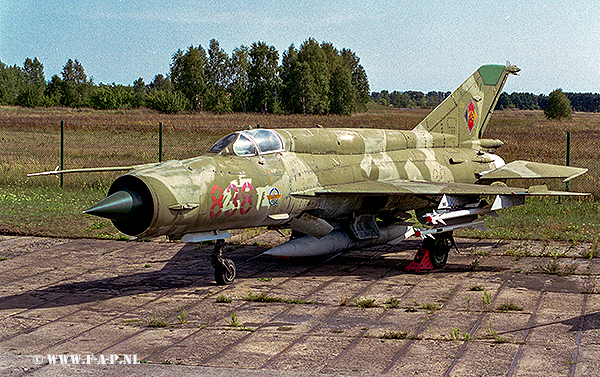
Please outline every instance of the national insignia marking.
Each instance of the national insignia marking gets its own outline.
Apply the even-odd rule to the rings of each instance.
[[[467,124],[470,133],[471,133],[475,125],[475,123],[478,117],[473,101],[471,100],[465,111],[465,120]]]
[[[278,189],[274,187],[275,188],[272,188],[267,196],[268,201],[270,206],[274,205],[278,205],[279,204],[279,200],[281,197],[281,195]]]

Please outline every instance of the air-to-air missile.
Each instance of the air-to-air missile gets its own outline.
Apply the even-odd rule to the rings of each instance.
[[[368,246],[399,242],[416,233],[421,236],[434,268],[444,267],[453,241],[452,230],[468,227],[484,228],[483,219],[500,209],[523,204],[527,195],[579,195],[574,193],[549,191],[542,187],[522,188],[508,187],[505,182],[513,178],[560,178],[566,181],[585,173],[586,169],[520,161],[505,163],[494,151],[503,145],[501,141],[482,137],[507,77],[520,71],[516,66],[485,65],[481,67],[412,130],[325,128],[303,129],[254,129],[235,132],[223,137],[201,156],[189,159],[122,168],[130,171],[116,179],[109,190],[108,197],[84,212],[88,214],[110,219],[118,230],[126,234],[143,238],[165,235],[187,242],[217,241],[212,257],[217,284],[230,284],[235,278],[235,265],[231,260],[223,258],[224,240],[230,237],[228,229],[253,227],[292,228],[293,239],[266,252],[271,255],[288,256],[304,256],[319,255]],[[405,221],[414,209],[422,225],[416,226]]]

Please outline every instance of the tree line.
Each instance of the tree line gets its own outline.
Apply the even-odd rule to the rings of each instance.
[[[130,85],[96,84],[88,78],[80,61],[69,59],[60,73],[46,81],[43,64],[36,58],[27,58],[22,66],[8,66],[0,61],[0,105],[88,107],[99,109],[124,109],[144,106],[168,113],[183,111],[243,112],[316,114],[349,114],[355,111],[363,111],[370,100],[383,105],[401,108],[415,107],[434,108],[452,92],[386,91],[369,93],[368,78],[358,56],[349,49],[339,50],[329,43],[318,43],[313,39],[308,39],[298,49],[292,44],[281,56],[277,50],[263,42],[236,48],[229,56],[214,38],[206,50],[201,45],[178,51],[173,55],[170,70],[166,75],[158,74],[147,85],[141,77]],[[495,109],[547,110],[549,96],[542,94],[502,92]],[[600,112],[600,93],[565,93],[575,111]]]
[[[166,75],[158,74],[147,85],[141,77],[131,85],[97,84],[88,78],[81,63],[77,60],[69,59],[60,73],[46,81],[43,64],[36,58],[27,58],[22,66],[8,66],[0,61],[0,104],[32,107],[43,106],[89,107],[99,109],[124,109],[144,106],[168,113],[184,111],[243,112],[318,114],[337,114],[348,115],[355,111],[364,111],[369,100],[369,85],[367,75],[357,55],[349,49],[338,49],[329,43],[319,43],[309,38],[297,49],[293,44],[282,54],[281,65],[279,52],[274,47],[261,42],[235,48],[230,55],[221,48],[217,40],[212,39],[206,50],[200,45],[177,51],[173,56],[169,71]]]
[[[409,108],[413,107],[424,108],[434,108],[438,105],[452,93],[450,92],[443,92],[431,91],[425,94],[425,93],[417,91],[408,91],[404,92],[394,91],[390,92],[386,90],[382,90],[384,91],[371,93],[372,100],[384,106],[390,106],[398,108]]]
[[[412,107],[425,108],[434,108],[452,93],[450,92],[437,92],[433,91],[427,93],[411,91],[402,92],[396,91],[391,92],[384,90],[383,91],[370,93],[372,100],[385,106],[390,106],[398,108],[408,108]],[[515,92],[510,94],[504,92],[500,95],[495,110],[509,109],[532,110],[546,110],[549,102],[549,96],[542,94],[537,95],[530,93]],[[571,104],[573,111],[588,112],[600,112],[600,94],[596,93],[573,93],[567,92],[564,93],[569,100]]]

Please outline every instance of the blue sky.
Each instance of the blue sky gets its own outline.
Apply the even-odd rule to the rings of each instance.
[[[482,64],[504,64],[507,60],[523,69],[519,78],[510,78],[505,88],[507,92],[520,91],[547,94],[555,88],[576,92],[600,92],[600,4],[597,0],[471,1],[387,1],[383,0],[315,1],[243,1],[239,0],[197,1],[148,0],[144,1],[109,0],[0,0],[0,59],[4,64],[21,66],[27,57],[37,57],[44,64],[46,79],[60,72],[69,58],[79,60],[94,82],[130,84],[141,76],[148,84],[157,73],[168,74],[172,56],[177,50],[200,44],[206,48],[214,37],[229,54],[237,47],[263,41],[276,47],[280,54],[293,44],[298,47],[309,38],[329,42],[338,48],[349,48],[359,56],[367,72],[372,91],[389,90],[451,91]]]

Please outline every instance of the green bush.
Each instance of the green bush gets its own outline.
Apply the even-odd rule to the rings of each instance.
[[[161,112],[170,114],[188,110],[190,108],[190,104],[186,97],[181,92],[175,91],[176,92],[160,90],[156,90],[149,93],[146,98],[146,105],[147,107]]]
[[[547,108],[543,111],[547,119],[555,119],[559,120],[564,118],[569,119],[572,117],[572,111],[571,103],[565,93],[560,89],[556,89],[549,95]]]

